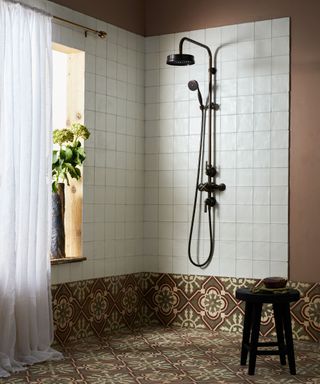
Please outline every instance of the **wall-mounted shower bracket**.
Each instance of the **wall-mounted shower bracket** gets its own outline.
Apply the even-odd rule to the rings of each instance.
[[[211,103],[211,109],[216,111],[219,110],[220,106],[219,104],[215,103]]]
[[[216,204],[216,199],[213,197],[208,197],[205,201],[204,211],[206,214],[207,210],[207,207],[211,207],[210,208],[215,206]]]
[[[209,165],[207,161],[206,163],[206,175],[210,177],[215,177],[217,173],[216,168],[211,165],[211,164]]]
[[[214,75],[217,73],[217,69],[214,67],[213,67],[209,69],[210,73]]]

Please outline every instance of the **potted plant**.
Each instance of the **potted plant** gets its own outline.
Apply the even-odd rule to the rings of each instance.
[[[53,142],[59,148],[53,150],[52,161],[52,223],[51,246],[51,258],[57,259],[65,257],[65,232],[64,223],[65,201],[65,183],[70,186],[70,179],[75,179],[77,180],[81,178],[81,167],[86,157],[82,142],[90,137],[90,133],[86,127],[78,123],[74,123],[69,128],[53,130]]]

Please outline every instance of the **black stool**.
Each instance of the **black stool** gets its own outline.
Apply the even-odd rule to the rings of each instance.
[[[248,375],[254,375],[257,355],[279,355],[281,364],[286,365],[286,354],[288,359],[290,373],[295,376],[296,372],[292,333],[290,309],[290,303],[299,300],[300,296],[299,292],[293,289],[289,289],[284,293],[255,293],[247,288],[238,288],[236,291],[236,298],[245,301],[245,313],[241,353],[241,365],[246,365],[248,351],[249,353],[249,364]],[[263,303],[271,303],[273,306],[277,338],[277,342],[258,342],[259,336],[261,316],[262,307]],[[257,350],[261,346],[266,347],[277,346],[278,350]]]

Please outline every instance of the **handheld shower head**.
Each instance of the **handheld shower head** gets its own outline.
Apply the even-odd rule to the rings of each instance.
[[[203,107],[203,101],[202,96],[200,91],[198,82],[195,80],[190,80],[188,83],[188,88],[192,91],[197,91],[199,103],[201,108]]]
[[[197,81],[195,80],[190,80],[188,83],[188,88],[192,91],[194,91],[199,89],[199,85]]]

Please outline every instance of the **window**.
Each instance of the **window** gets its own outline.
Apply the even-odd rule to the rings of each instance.
[[[84,124],[84,52],[58,44],[53,43],[53,129],[61,129],[71,125],[73,123],[79,123]],[[78,180],[70,179],[70,186],[65,186],[65,242],[66,262],[83,256],[82,251],[82,202],[83,190],[82,179]]]

